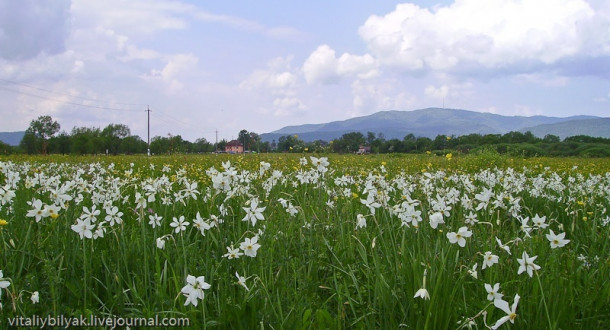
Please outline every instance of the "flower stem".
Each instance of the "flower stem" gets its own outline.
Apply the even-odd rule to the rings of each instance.
[[[544,292],[540,279],[538,272],[536,270],[536,275],[537,279],[541,292],[543,304],[544,305],[548,323],[549,327],[549,329],[553,329],[553,328],[549,313],[548,308],[545,297]]]

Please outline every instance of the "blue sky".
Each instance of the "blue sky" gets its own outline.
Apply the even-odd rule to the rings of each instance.
[[[208,1],[126,0],[88,1],[80,0],[34,1],[0,1],[0,131],[24,130],[38,115],[52,115],[68,133],[74,126],[103,127],[111,123],[126,123],[136,135],[146,138],[146,106],[151,106],[151,136],[179,135],[191,141],[202,137],[214,142],[216,129],[220,138],[233,139],[242,128],[262,134],[290,125],[341,120],[385,110],[409,110],[441,106],[508,115],[542,115],[563,117],[583,114],[610,117],[610,2],[594,0],[547,0],[531,1],[503,0],[409,1]]]

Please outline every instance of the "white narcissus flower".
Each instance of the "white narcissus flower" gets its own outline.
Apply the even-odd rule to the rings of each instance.
[[[149,215],[149,226],[150,224],[152,228],[158,227],[161,225],[161,221],[163,218],[155,213],[154,215]]]
[[[511,254],[509,246],[502,243],[501,240],[496,237],[496,241],[500,248],[504,249],[509,255],[512,255],[512,252]]]
[[[556,235],[552,230],[548,230],[551,232],[545,236],[549,241],[552,249],[553,248],[562,247],[566,245],[566,244],[570,242],[570,240],[565,239],[565,233],[560,233]]]
[[[3,275],[3,271],[1,269],[0,271],[0,289],[2,289],[7,288],[11,283],[5,279],[4,279]],[[0,296],[1,298],[2,291],[3,290],[0,290]]]
[[[534,225],[540,228],[544,228],[548,227],[548,224],[545,223],[546,219],[546,216],[542,216],[541,218],[538,214],[534,214],[536,215],[531,219]]]
[[[258,220],[264,220],[264,216],[263,216],[262,212],[265,211],[266,207],[258,207],[258,200],[255,198],[250,201],[250,206],[248,207],[242,207],[246,212],[246,214],[242,220],[243,221],[250,221],[252,224],[254,226]]]
[[[30,298],[33,304],[35,304],[39,302],[39,293],[40,292],[36,291],[32,293],[31,298]]]
[[[233,248],[233,245],[229,246],[231,247],[226,247],[226,248],[228,252],[222,256],[230,259],[236,259],[243,255],[243,253],[238,249],[240,248]]]
[[[179,233],[186,230],[186,225],[187,227],[190,223],[186,221],[185,220],[184,216],[180,216],[179,218],[173,217],[173,220],[171,224],[170,222],[170,226],[175,228],[175,233]]]
[[[434,229],[436,229],[438,225],[438,224],[445,223],[443,219],[443,214],[439,212],[436,212],[429,216],[430,226]]]
[[[472,236],[472,232],[468,230],[468,228],[464,226],[465,227],[460,227],[457,233],[455,232],[450,232],[446,234],[447,237],[452,244],[458,243],[459,247],[464,247],[466,243],[466,242],[465,238],[470,237]]]
[[[489,284],[485,283],[484,286],[488,294],[487,298],[490,302],[497,299],[501,299],[503,296],[503,294],[499,292],[500,288],[500,284],[499,283],[495,283],[493,287]]]
[[[36,199],[32,202],[28,202],[29,205],[33,207],[33,209],[28,211],[26,215],[26,217],[34,217],[36,222],[38,222],[43,218],[44,214],[43,205],[41,200],[37,199]]]
[[[367,226],[366,219],[362,214],[358,214],[357,217],[357,221],[356,228],[363,228]]]
[[[71,229],[77,233],[78,233],[81,239],[86,238],[92,238],[93,234],[92,229],[95,227],[91,223],[89,218],[85,219],[77,219],[77,224],[71,226]]]
[[[240,243],[240,249],[243,250],[245,255],[251,257],[256,257],[257,253],[257,251],[261,246],[261,245],[257,243],[258,239],[258,236],[254,236],[253,238],[247,238],[243,241],[245,242]]]
[[[193,220],[193,226],[195,226],[200,232],[204,237],[205,235],[205,231],[210,229],[211,228],[210,224],[209,224],[201,217],[199,212],[197,212],[196,219]]]
[[[91,221],[89,222],[96,222],[97,220],[97,216],[101,213],[99,212],[101,211],[96,209],[96,205],[93,205],[90,211],[85,205],[83,208],[83,212],[81,216],[79,217],[82,219],[86,219]]]
[[[368,207],[371,213],[371,214],[375,215],[375,209],[381,207],[381,205],[379,202],[375,201],[375,195],[370,193],[369,193],[366,200],[362,199],[360,199],[361,203],[367,207]]]
[[[121,224],[122,222],[122,218],[123,214],[124,213],[119,211],[118,207],[114,206],[105,209],[105,210],[107,214],[105,218],[105,221],[109,222],[110,226],[114,226],[115,222],[117,224]]]
[[[424,288],[421,288],[415,293],[414,298],[418,298],[417,297],[424,299],[429,300],[430,298],[428,291]]]
[[[162,249],[164,249],[165,245],[165,243],[166,243],[164,238],[160,237],[156,239],[156,244],[157,248]]]
[[[240,276],[237,271],[235,274],[238,280],[238,284],[246,289],[246,291],[249,291],[249,289],[246,284],[246,278],[244,276]]]
[[[187,284],[180,290],[187,298],[187,299],[184,305],[185,306],[192,304],[196,307],[198,303],[198,299],[204,300],[204,290],[208,289],[212,286],[205,282],[205,276],[200,276],[196,278],[191,275],[187,275]]]
[[[507,315],[499,319],[490,329],[497,329],[503,324],[507,321],[514,323],[514,319],[517,317],[516,311],[520,296],[516,293],[513,304],[509,309],[509,303],[501,299],[494,300],[494,306],[504,311]]]
[[[465,216],[465,223],[469,225],[474,225],[478,222],[477,217],[477,215],[472,212],[470,212],[469,215]]]
[[[475,263],[471,270],[470,268],[468,271],[468,272],[473,278],[478,279],[478,273],[477,271],[478,263]]]
[[[484,259],[482,269],[493,266],[494,264],[498,263],[499,259],[500,258],[496,255],[493,255],[490,251],[486,251],[483,257]]]
[[[531,278],[533,275],[533,271],[542,268],[538,265],[534,264],[534,262],[537,257],[538,256],[530,257],[529,257],[525,251],[522,254],[522,258],[517,260],[520,265],[520,266],[518,270],[518,274],[522,274],[525,270]]]
[[[430,300],[430,296],[429,293],[426,288],[426,282],[427,270],[428,269],[424,270],[422,288],[421,288],[415,293],[414,298],[416,298],[418,297],[423,299]]]

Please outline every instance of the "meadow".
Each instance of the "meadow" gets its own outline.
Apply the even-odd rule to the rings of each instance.
[[[7,328],[9,318],[37,315],[156,318],[185,317],[193,328],[332,328],[393,328],[444,329],[454,328],[609,329],[610,323],[610,163],[609,159],[549,158],[514,158],[492,154],[463,156],[407,155],[370,155],[252,154],[248,155],[47,157],[0,156],[0,327]]]

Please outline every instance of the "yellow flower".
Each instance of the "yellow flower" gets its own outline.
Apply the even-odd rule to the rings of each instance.
[[[3,219],[0,219],[0,226],[5,226],[9,223],[5,220]]]
[[[445,154],[447,155],[445,156],[447,160],[451,160],[452,158],[452,153],[447,153],[449,154]]]
[[[353,198],[358,198],[359,197],[357,193],[352,193]]]

